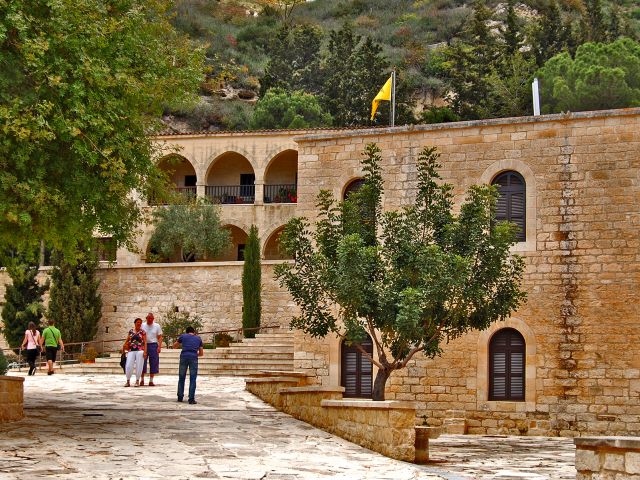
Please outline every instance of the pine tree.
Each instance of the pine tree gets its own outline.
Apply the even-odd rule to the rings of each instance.
[[[243,303],[243,315],[242,319],[243,329],[253,329],[260,326],[261,312],[261,278],[260,245],[257,226],[253,225],[250,230],[246,246],[244,252],[244,263],[242,279]],[[255,330],[245,331],[244,336],[252,339],[255,335]]]
[[[517,52],[521,48],[520,31],[520,27],[517,14],[514,7],[514,0],[509,0],[507,8],[506,23],[505,21],[506,26],[503,35],[505,44],[506,52],[511,55]]]
[[[7,266],[7,271],[12,281],[6,288],[5,295],[5,304],[2,310],[3,327],[0,331],[4,336],[8,344],[13,347],[18,347],[21,343],[29,322],[34,322],[38,327],[44,311],[42,296],[48,289],[48,282],[41,286],[37,280],[38,266],[25,264],[18,260]]]
[[[99,282],[96,278],[96,272],[98,265],[97,259],[92,251],[82,251],[77,254],[77,259],[75,263],[68,261],[59,253],[55,254],[53,260],[54,267],[51,273],[52,284],[47,315],[56,322],[56,326],[61,330],[65,342],[71,343],[92,340],[97,332],[97,324],[101,317],[102,300],[98,292]]]

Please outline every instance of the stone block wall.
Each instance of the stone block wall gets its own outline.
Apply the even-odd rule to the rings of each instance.
[[[415,458],[415,404],[411,402],[388,401],[378,402],[359,400],[342,399],[343,387],[309,386],[290,386],[296,379],[283,377],[246,379],[246,389],[266,402],[296,418],[355,443],[392,458],[413,462]]]
[[[469,433],[551,434],[572,436],[590,433],[640,434],[640,317],[637,310],[640,274],[640,109],[622,110],[405,127],[299,137],[299,214],[314,220],[316,213],[314,200],[320,189],[330,189],[338,199],[349,181],[363,175],[359,162],[366,143],[375,142],[382,150],[383,177],[385,181],[384,210],[393,210],[414,200],[417,186],[416,156],[424,146],[438,146],[443,180],[454,185],[455,203],[459,205],[470,185],[488,182],[503,170],[516,170],[527,183],[527,240],[514,246],[514,252],[523,255],[527,266],[524,281],[529,300],[506,322],[493,326],[491,332],[472,332],[445,345],[442,357],[430,360],[418,355],[404,370],[394,373],[388,383],[387,398],[419,402],[418,415],[426,415],[431,426],[443,425],[451,411],[463,411]],[[524,402],[496,402],[488,400],[488,344],[492,333],[505,326],[516,328],[527,340],[526,398]],[[319,359],[334,347],[299,342],[304,351],[296,354],[296,367]],[[331,367],[339,358],[313,370],[326,372],[322,384],[339,384],[339,369]]]
[[[24,377],[4,376],[0,376],[0,423],[16,421],[24,418],[24,410],[23,406],[24,396]]]
[[[634,437],[584,437],[575,439],[576,449],[576,457],[575,464],[577,472],[576,480],[625,480],[640,479],[640,438]]]

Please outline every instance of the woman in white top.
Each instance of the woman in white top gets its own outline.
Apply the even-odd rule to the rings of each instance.
[[[36,359],[39,352],[40,338],[40,332],[37,330],[34,322],[29,322],[22,344],[21,348],[27,352],[27,360],[30,367],[28,375],[34,375],[36,368]]]

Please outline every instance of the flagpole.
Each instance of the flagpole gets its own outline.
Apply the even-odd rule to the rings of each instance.
[[[394,68],[391,75],[392,79],[391,92],[391,119],[390,126],[393,127],[395,126],[395,100],[396,78],[396,72]]]

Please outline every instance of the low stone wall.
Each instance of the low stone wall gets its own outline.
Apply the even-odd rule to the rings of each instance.
[[[621,480],[640,479],[640,438],[636,437],[583,437],[573,439],[576,446],[576,459],[575,464],[577,472],[576,480]]]
[[[23,405],[24,399],[24,387],[23,389],[24,378],[11,376],[0,376],[0,423],[16,421],[24,418],[24,409]]]
[[[272,378],[252,378],[246,380],[246,389],[266,402],[296,418],[357,444],[395,459],[412,462],[415,460],[415,413],[416,407],[413,402],[393,401],[378,401],[342,399],[344,387],[328,387],[316,385],[306,386],[300,385],[304,380],[299,377],[274,377]]]

